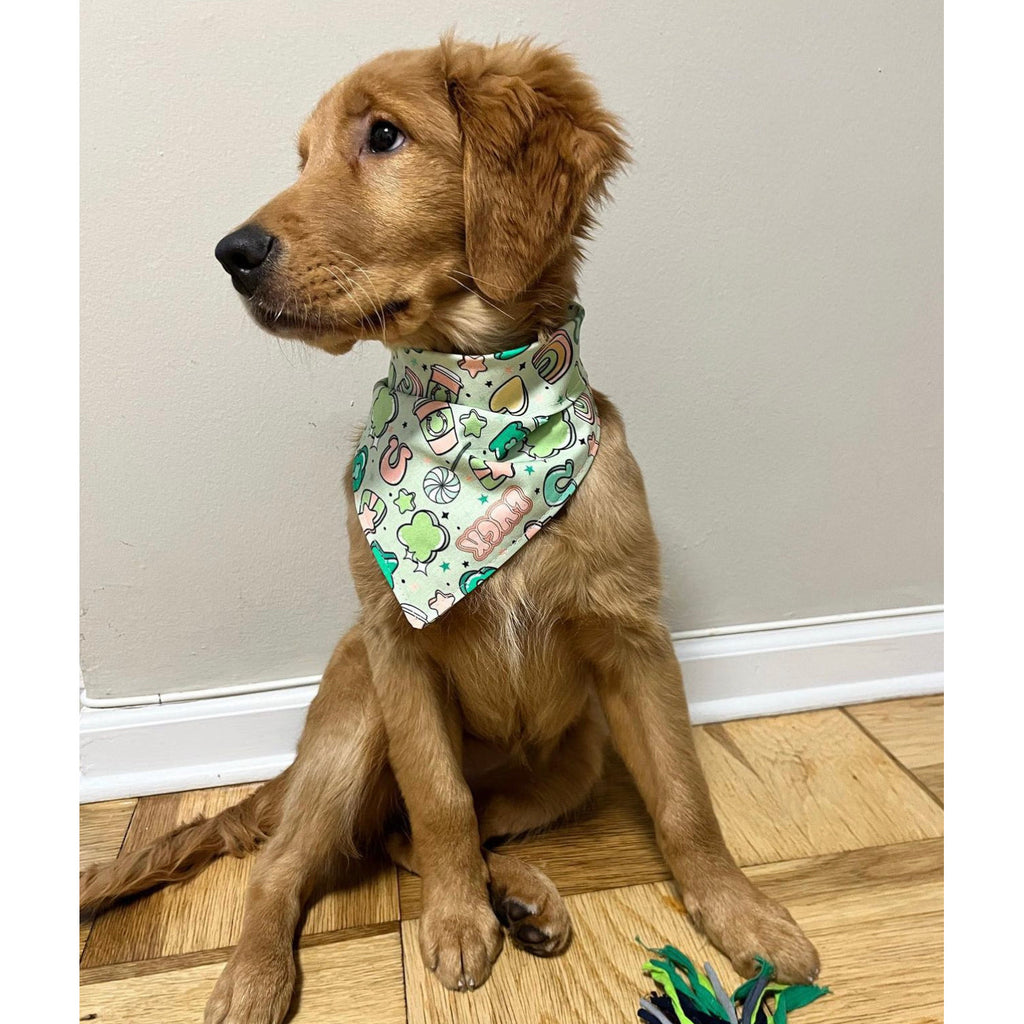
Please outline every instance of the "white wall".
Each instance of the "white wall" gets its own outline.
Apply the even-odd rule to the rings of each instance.
[[[87,693],[98,699],[316,674],[356,610],[346,566],[342,477],[347,443],[386,360],[372,344],[337,360],[268,338],[248,320],[211,252],[218,238],[294,177],[294,133],[320,93],[348,70],[384,49],[431,45],[449,24],[478,39],[533,33],[574,50],[631,130],[637,166],[615,189],[582,281],[586,360],[593,382],[619,402],[643,468],[663,550],[668,624],[679,630],[938,603],[941,599],[941,5],[937,2],[648,3],[591,2],[452,5],[426,0],[368,7],[348,1],[228,0],[129,5],[120,0],[91,0],[82,7],[82,648]]]

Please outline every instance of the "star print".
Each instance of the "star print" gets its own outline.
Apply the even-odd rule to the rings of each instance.
[[[427,604],[438,616],[449,609],[454,605],[455,601],[454,595],[442,592],[438,589],[433,597]]]
[[[471,410],[470,412],[460,417],[459,421],[463,426],[464,436],[471,437],[481,438],[482,430],[487,424],[487,419],[479,415],[475,410]]]
[[[415,509],[415,495],[407,490],[403,489],[399,492],[399,496],[394,503],[399,512],[403,514],[407,513]]]
[[[526,362],[519,364],[519,370],[521,371],[526,369]]]
[[[450,570],[450,564],[447,562],[442,562],[440,568],[446,572]]]
[[[484,460],[485,465],[490,474],[494,478],[506,478],[514,476],[514,466],[512,462],[505,462],[489,460]]]
[[[461,358],[457,365],[470,374],[471,378],[475,379],[478,373],[483,372],[486,368],[486,364],[484,358],[479,356],[467,356]]]
[[[535,489],[535,494],[540,494],[540,489],[538,488]]]
[[[468,561],[464,561],[462,564],[464,568],[468,568],[469,564]]]
[[[479,503],[484,504],[488,503],[489,498],[485,495],[481,495],[479,498]]]
[[[492,386],[492,382],[489,380],[488,379],[485,383],[485,384],[487,387],[491,387]]]
[[[530,475],[532,475],[535,471],[533,466],[528,464],[525,468],[525,472]]]
[[[447,512],[442,512],[442,519],[448,519],[449,513]]]
[[[374,512],[368,508],[364,508],[358,515],[360,525],[364,532],[368,535],[374,532],[376,527]]]

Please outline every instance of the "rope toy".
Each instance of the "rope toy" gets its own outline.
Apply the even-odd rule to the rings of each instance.
[[[704,973],[698,970],[690,959],[671,945],[658,949],[647,947],[637,938],[643,948],[661,959],[649,959],[642,968],[662,990],[641,999],[637,1017],[649,1024],[786,1024],[789,1011],[802,1007],[829,993],[829,989],[812,985],[784,985],[771,981],[774,969],[768,961],[757,957],[760,968],[758,975],[740,985],[730,998],[709,962],[704,964]]]

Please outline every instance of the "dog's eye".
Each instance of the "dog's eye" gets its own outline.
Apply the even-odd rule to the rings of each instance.
[[[387,120],[376,120],[370,127],[367,140],[370,151],[376,153],[382,153],[396,151],[405,141],[405,136],[397,126]]]

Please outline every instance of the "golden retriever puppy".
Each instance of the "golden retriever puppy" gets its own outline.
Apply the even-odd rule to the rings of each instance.
[[[486,981],[507,932],[516,944],[539,955],[558,954],[570,940],[570,918],[552,883],[535,868],[485,846],[489,840],[543,827],[581,807],[600,777],[608,733],[632,774],[656,825],[658,840],[692,918],[743,974],[755,971],[754,955],[765,955],[785,982],[807,981],[818,973],[817,953],[785,909],[759,892],[739,870],[725,846],[693,746],[679,667],[660,609],[659,559],[642,481],[617,410],[579,374],[573,409],[595,426],[576,456],[590,470],[545,487],[546,519],[525,525],[524,542],[493,575],[478,569],[474,544],[488,551],[542,490],[522,472],[515,493],[457,541],[469,578],[458,595],[437,590],[432,618],[421,601],[396,600],[397,578],[425,571],[428,552],[403,562],[367,539],[384,515],[412,515],[412,501],[349,506],[350,563],[363,614],[336,647],[311,708],[293,766],[233,809],[177,830],[149,848],[84,872],[81,899],[88,909],[194,873],[215,856],[247,851],[266,838],[248,888],[242,934],[207,1005],[206,1024],[279,1024],[288,1009],[294,980],[293,942],[304,901],[336,864],[383,839],[395,860],[423,876],[421,951],[425,964],[448,989],[473,989]],[[267,330],[341,355],[362,338],[379,338],[403,359],[463,361],[467,393],[481,364],[554,345],[574,315],[580,246],[609,180],[628,158],[621,128],[568,55],[525,40],[486,46],[444,39],[438,47],[382,55],[351,74],[322,97],[299,135],[300,174],[295,182],[219,243],[217,254],[254,319]],[[399,479],[405,454],[398,436],[385,444],[373,414],[370,447],[352,465],[356,491],[369,456],[386,480]],[[432,379],[415,409],[429,399],[434,446],[460,408],[459,387]],[[468,483],[524,469],[502,448],[494,463],[462,465]],[[424,387],[414,372],[408,385],[391,379],[374,395],[385,404]],[[427,534],[449,535],[439,503],[420,524]],[[534,455],[543,415],[523,428]],[[562,371],[556,355],[538,371],[549,381]],[[432,492],[441,503],[450,495],[438,479]]]

